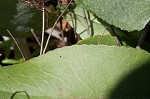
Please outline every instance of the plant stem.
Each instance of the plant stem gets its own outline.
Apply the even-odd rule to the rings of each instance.
[[[23,52],[19,46],[17,42],[13,36],[8,29],[7,31],[14,41],[18,48],[24,60],[26,60],[25,55],[24,56]]]
[[[121,47],[122,45],[118,38],[116,34],[113,26],[111,25],[110,27],[113,34],[112,34],[114,37],[117,43],[117,46]]]
[[[44,36],[44,32],[45,28],[44,30],[45,18],[45,13],[44,4],[43,2],[42,13],[42,37],[40,50],[40,55],[42,55],[43,49]]]
[[[90,36],[91,36],[89,28],[88,20],[87,19],[86,14],[83,8],[82,10],[84,18],[84,20],[86,27],[87,35]]]
[[[31,32],[36,40],[39,46],[41,45],[40,42],[37,37],[33,29],[31,29]]]
[[[16,42],[17,41],[20,48],[21,50],[22,48],[22,54],[23,52],[26,59],[26,60],[30,60],[28,59],[32,58],[31,52],[30,52],[28,44],[26,40],[26,38],[21,38],[15,37]]]
[[[70,14],[72,24],[75,37],[76,40],[77,37],[76,30],[75,26],[74,21],[73,19],[75,18],[74,13],[69,9],[69,16]],[[73,18],[73,17],[74,17],[74,18]]]
[[[136,47],[137,49],[141,49],[141,46],[146,38],[146,37],[148,34],[150,30],[150,21],[145,27],[142,32],[140,38]]]

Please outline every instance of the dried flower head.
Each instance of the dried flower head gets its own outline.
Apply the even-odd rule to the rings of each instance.
[[[44,5],[48,2],[52,2],[57,3],[59,1],[57,0],[22,0],[25,1],[27,3],[28,3],[32,6],[33,6],[41,10],[42,10],[43,5]]]

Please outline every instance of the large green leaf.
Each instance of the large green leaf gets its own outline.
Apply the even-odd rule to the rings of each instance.
[[[142,30],[149,21],[150,19],[150,0],[75,0],[77,1],[85,7],[83,8],[85,8],[92,11],[94,13],[100,18],[102,18],[102,19],[110,24],[115,25],[117,27],[121,28],[123,30],[131,31],[138,30],[138,31]]]
[[[149,86],[150,80],[149,76],[150,74],[150,54],[147,52],[142,50],[138,50],[131,48],[120,47],[99,45],[77,45],[70,47],[66,47],[49,52],[45,55],[40,56],[32,59],[28,61],[17,65],[6,67],[0,67],[0,99],[8,99],[17,91],[25,91],[29,95],[31,99],[50,99],[52,98],[59,99],[90,98],[103,98],[107,99],[112,98],[138,98],[150,98],[150,84]],[[14,95],[14,99],[25,99],[28,97],[24,92]]]

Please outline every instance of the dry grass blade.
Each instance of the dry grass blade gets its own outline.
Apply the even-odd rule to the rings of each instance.
[[[22,51],[17,42],[13,36],[8,29],[7,31],[14,41],[18,48],[24,60],[26,60],[25,56]]]

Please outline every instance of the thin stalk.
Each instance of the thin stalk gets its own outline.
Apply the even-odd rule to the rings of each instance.
[[[142,32],[140,38],[136,47],[136,49],[141,49],[141,47],[146,38],[146,37],[148,34],[150,30],[150,21],[145,27]]]
[[[113,35],[115,39],[116,43],[117,41],[117,46],[121,47],[122,45],[122,44],[119,40],[116,34],[112,25],[110,27]]]
[[[53,31],[59,20],[65,12],[71,3],[73,1],[71,0],[70,1],[64,10],[61,14],[60,16],[59,14],[59,16],[55,22],[52,28],[52,30],[48,37],[47,41],[46,42],[45,47],[43,51],[43,55],[45,53],[49,42],[51,36]]]
[[[91,32],[90,32],[91,33],[90,36],[93,36],[94,35],[94,27],[93,27],[93,21],[95,20],[95,18],[93,18],[93,19],[91,18],[90,12],[87,10],[87,17],[89,21],[89,26],[91,29],[90,28]],[[92,19],[92,20],[91,20]]]
[[[91,36],[89,28],[88,20],[87,19],[86,14],[84,10],[85,9],[82,9],[83,17],[84,15],[84,20],[86,28],[87,34],[89,36]]]
[[[42,37],[40,50],[40,55],[42,55],[43,49],[44,36],[44,32],[45,28],[44,30],[45,24],[44,26],[45,22],[45,13],[44,4],[43,2],[42,13]]]
[[[41,46],[40,42],[35,33],[33,29],[31,29],[31,32],[36,40],[39,46]]]
[[[24,60],[26,60],[25,55],[24,56],[23,52],[19,46],[17,42],[13,36],[8,29],[7,31],[14,41],[18,48]]]
[[[75,37],[75,40],[77,38],[76,29],[75,31],[75,26],[73,18],[73,13],[70,9],[69,11],[70,12],[69,15],[70,15],[72,24]],[[75,19],[75,16],[74,17]]]

